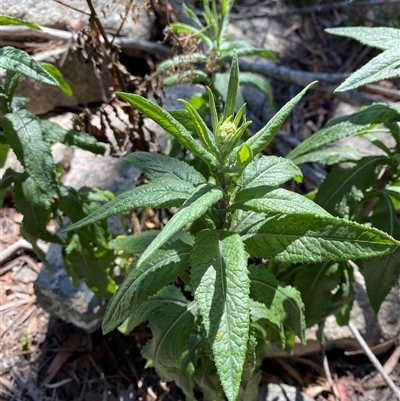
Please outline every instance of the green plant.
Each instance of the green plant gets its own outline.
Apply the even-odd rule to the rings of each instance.
[[[400,224],[397,216],[400,210],[400,107],[381,103],[362,108],[359,112],[333,120],[329,124],[296,147],[287,157],[295,163],[317,162],[328,165],[349,161],[353,166],[349,168],[333,169],[313,195],[315,202],[333,215],[373,226],[385,231],[400,241]],[[280,277],[284,282],[293,284],[301,291],[306,307],[306,316],[308,324],[321,323],[330,314],[343,314],[347,317],[353,297],[353,268],[346,261],[340,264],[324,263],[311,266],[293,266]],[[399,34],[400,30],[392,28],[370,28],[357,27],[327,29],[328,32],[353,38],[361,42],[386,50],[349,77],[336,91],[350,90],[362,85],[382,79],[400,76]],[[396,283],[400,275],[400,249],[390,254],[356,262],[364,276],[370,301],[376,313],[387,294]],[[357,149],[343,146],[330,146],[335,142],[352,134],[368,141],[380,151],[382,155],[361,157]],[[339,291],[333,291],[338,285],[342,286]],[[314,283],[310,292],[310,282]],[[322,293],[328,294],[321,298]]]
[[[163,78],[163,85],[174,85],[184,82],[200,83],[209,87],[212,91],[218,108],[220,102],[226,103],[229,74],[221,71],[225,62],[232,57],[232,53],[235,48],[238,57],[247,56],[259,56],[277,62],[276,58],[272,52],[266,49],[258,48],[243,40],[230,40],[228,34],[229,15],[235,0],[222,0],[218,3],[219,9],[215,0],[211,1],[211,8],[207,0],[203,0],[203,18],[206,25],[203,24],[192,9],[183,4],[183,9],[186,15],[191,21],[193,25],[178,23],[171,24],[170,28],[175,39],[187,54],[176,55],[172,58],[161,63],[156,70],[157,75],[172,71],[172,75]],[[272,114],[273,110],[272,92],[268,81],[258,74],[246,72],[240,74],[239,84],[257,89],[267,97]],[[209,114],[208,103],[208,93],[202,93],[194,96],[190,103],[204,116]],[[236,98],[235,112],[244,104],[243,96],[239,91]],[[193,39],[201,43],[190,46],[187,45]],[[201,45],[205,48],[203,53],[200,49]],[[200,65],[204,65],[204,69],[199,69]]]
[[[225,395],[230,400],[255,400],[260,376],[259,367],[268,339],[284,343],[295,334],[304,342],[305,322],[301,297],[296,289],[277,280],[273,263],[312,263],[374,257],[400,251],[400,242],[378,229],[335,217],[307,198],[279,187],[291,178],[301,182],[301,170],[289,159],[261,155],[262,151],[274,137],[285,119],[306,91],[307,87],[288,103],[254,136],[239,144],[240,138],[250,122],[245,119],[243,108],[234,113],[239,80],[238,61],[234,54],[225,108],[222,115],[218,117],[212,92],[209,97],[212,122],[212,131],[191,105],[182,101],[191,119],[188,128],[162,108],[139,96],[120,92],[119,96],[150,117],[208,165],[212,176],[208,180],[185,162],[163,155],[136,151],[125,159],[143,172],[151,182],[120,195],[81,221],[69,227],[69,231],[82,228],[116,214],[142,207],[179,208],[161,232],[149,231],[114,241],[114,246],[136,256],[124,281],[119,287],[108,305],[102,331],[108,332],[121,325],[128,331],[142,322],[149,321],[153,336],[143,349],[143,355],[151,361],[162,379],[168,381],[174,380],[183,390],[187,400],[195,400],[193,386],[201,387],[205,399],[223,400]],[[201,144],[190,133],[194,125]]]
[[[62,167],[54,163],[51,151],[51,144],[59,142],[71,147],[77,147],[102,155],[105,150],[104,146],[99,144],[95,138],[85,133],[65,130],[58,125],[50,121],[41,120],[25,109],[28,99],[14,96],[21,75],[52,85],[57,85],[69,96],[72,92],[57,68],[51,65],[37,62],[25,52],[11,47],[2,47],[0,51],[0,67],[7,71],[4,82],[0,87],[0,108],[1,112],[0,127],[0,167],[4,165],[10,147],[24,168],[24,172],[19,173],[10,168],[6,170],[0,182],[0,204],[2,205],[8,187],[13,186],[13,200],[18,210],[24,217],[21,226],[21,233],[33,246],[37,254],[50,269],[45,255],[37,245],[37,239],[62,245],[64,264],[69,275],[73,280],[84,279],[100,298],[109,298],[116,288],[111,273],[115,253],[107,246],[111,236],[106,222],[101,223],[69,234],[65,237],[49,231],[47,226],[51,219],[55,219],[61,227],[67,217],[72,222],[78,221],[98,208],[101,202],[113,200],[113,193],[92,188],[83,188],[78,191],[61,183],[60,179]],[[9,24],[23,24],[35,29],[40,29],[36,25],[5,16],[0,16],[0,25]]]

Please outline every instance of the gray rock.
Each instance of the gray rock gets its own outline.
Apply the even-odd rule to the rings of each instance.
[[[257,401],[315,401],[303,393],[299,391],[294,387],[284,384],[269,384],[265,386],[260,386]]]
[[[34,285],[37,302],[49,313],[75,325],[80,328],[88,332],[93,332],[100,327],[105,310],[105,303],[100,303],[92,291],[88,288],[84,282],[80,281],[77,287],[73,287],[69,278],[65,270],[61,255],[61,246],[56,244],[51,244],[47,255],[47,259],[52,267],[50,273],[47,269],[42,268]]]
[[[86,0],[69,0],[66,2],[70,7],[64,6],[52,0],[41,0],[43,1],[31,0],[18,1],[12,0],[2,0],[2,12],[6,15],[22,19],[45,26],[61,29],[82,25],[83,26],[88,25],[89,16],[87,15],[90,11]],[[95,9],[106,31],[111,33],[117,31],[121,24],[121,19],[120,15],[124,16],[126,3],[124,0],[111,1],[107,0],[92,0]],[[150,32],[152,24],[147,12],[142,6],[135,7],[134,14],[130,13],[124,24],[120,33],[122,35],[130,35],[142,39],[148,39],[150,36]],[[137,17],[135,20],[131,17]],[[84,13],[77,11],[82,10]]]

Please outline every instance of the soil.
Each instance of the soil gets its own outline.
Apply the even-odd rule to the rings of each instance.
[[[31,250],[24,248],[16,251],[10,259],[0,267],[0,331],[1,345],[0,400],[53,401],[123,401],[127,400],[166,401],[184,400],[182,393],[174,384],[161,382],[154,370],[146,364],[140,353],[141,348],[152,335],[144,324],[127,336],[115,331],[105,336],[99,331],[89,334],[58,319],[50,317],[36,302],[33,284],[42,266],[37,257]],[[311,72],[351,72],[364,64],[377,53],[344,40],[327,36],[322,32],[332,19],[367,25],[381,25],[387,22],[381,9],[370,8],[366,14],[352,6],[349,15],[333,1],[323,2],[327,8],[320,12],[316,7],[300,8],[298,13],[287,14],[287,7],[306,6],[301,2],[263,1],[258,4],[249,0],[236,1],[233,18],[238,21],[242,15],[258,18],[255,12],[275,13],[274,20],[281,23],[283,36],[291,45],[292,52],[281,57],[281,64]],[[297,387],[316,400],[367,401],[390,401],[396,398],[363,352],[350,355],[343,350],[334,349],[326,352],[334,385],[328,383],[320,355],[297,358],[265,359],[262,366],[262,384],[285,383]],[[275,154],[284,154],[294,145],[320,128],[329,119],[338,101],[331,93],[312,91],[302,102],[286,123],[268,151]],[[23,217],[13,208],[13,203],[9,200],[0,212],[0,245],[2,251],[21,240],[18,229]],[[400,340],[395,338],[387,351],[379,355],[379,359],[395,383],[400,386]],[[273,80],[276,107],[283,105],[299,89],[293,83]],[[390,96],[400,89],[399,81],[393,80],[379,84],[389,90],[385,95],[373,93],[374,98],[389,101],[400,101]],[[308,190],[315,184],[310,180]]]

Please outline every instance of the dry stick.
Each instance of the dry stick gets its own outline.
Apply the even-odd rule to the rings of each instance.
[[[348,325],[354,336],[364,350],[371,362],[382,376],[395,395],[398,400],[400,400],[400,390],[391,379],[384,370],[382,366],[379,361],[373,353],[361,335],[358,330],[350,320]]]

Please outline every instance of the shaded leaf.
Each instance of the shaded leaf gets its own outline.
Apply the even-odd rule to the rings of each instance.
[[[322,150],[310,152],[293,159],[292,158],[293,163],[298,165],[304,163],[317,162],[325,165],[329,165],[346,162],[355,161],[359,160],[361,158],[361,154],[356,148],[352,147],[347,147],[343,146],[337,147],[332,146]]]

